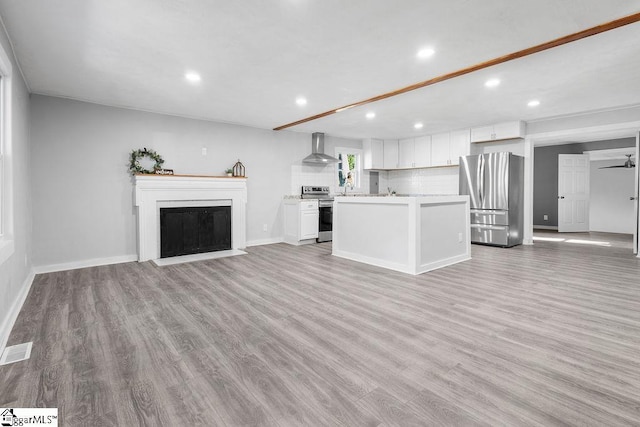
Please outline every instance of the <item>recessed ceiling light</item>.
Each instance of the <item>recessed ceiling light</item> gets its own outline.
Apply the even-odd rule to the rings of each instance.
[[[485,86],[489,88],[497,87],[501,83],[499,79],[495,78],[491,78],[493,79],[490,79],[485,82]]]
[[[375,112],[370,112],[366,113],[366,119],[371,119],[375,118],[376,115]]]
[[[530,100],[527,105],[530,107],[535,107],[540,105],[540,101],[538,100]]]
[[[426,59],[434,55],[435,51],[433,48],[425,48],[418,51],[417,56],[420,59]]]
[[[191,83],[197,83],[201,81],[201,77],[198,73],[194,72],[188,72],[186,73],[185,74],[185,79]]]
[[[307,102],[306,98],[302,97],[298,97],[297,99],[296,97],[296,104],[300,106],[303,106],[307,104]]]
[[[423,123],[417,122],[419,123],[415,123],[414,126],[415,129],[419,129],[423,128]]]

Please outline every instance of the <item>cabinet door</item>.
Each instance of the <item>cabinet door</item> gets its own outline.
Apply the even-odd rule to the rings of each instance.
[[[298,239],[301,240],[316,238],[318,237],[319,221],[319,214],[318,210],[301,210],[300,213],[300,234]]]
[[[418,168],[427,167],[431,166],[431,136],[423,136],[414,139],[414,167]]]
[[[384,169],[398,169],[398,154],[399,156],[398,147],[398,140],[388,140],[384,139],[384,158],[383,165]]]
[[[470,136],[472,142],[477,142],[490,141],[495,139],[494,131],[494,127],[492,124],[491,126],[487,126],[476,128],[472,128]]]
[[[363,142],[363,152],[364,156],[363,169],[383,169],[384,165],[384,156],[383,141],[379,139],[364,139]]]
[[[450,135],[450,165],[459,165],[459,157],[469,155],[470,151],[470,132],[467,128],[467,130],[451,132]]]
[[[509,122],[494,124],[494,133],[495,139],[501,140],[502,139],[511,139],[520,138],[524,137],[523,123],[519,121]]]
[[[382,140],[378,139],[372,139],[371,142],[372,164],[372,169],[384,169],[384,144]]]
[[[436,134],[431,136],[431,166],[444,166],[449,164],[449,155],[450,133],[446,133]]]
[[[414,146],[414,138],[409,138],[405,139],[398,140],[398,168],[412,168],[414,165],[414,159],[415,155]]]

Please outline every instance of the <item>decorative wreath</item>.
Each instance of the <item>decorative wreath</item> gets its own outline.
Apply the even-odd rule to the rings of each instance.
[[[154,174],[156,170],[161,169],[164,161],[160,155],[154,151],[144,148],[141,150],[132,150],[130,157],[129,169],[132,174]],[[155,163],[152,170],[148,170],[143,168],[139,161],[142,157],[147,157],[155,161]]]

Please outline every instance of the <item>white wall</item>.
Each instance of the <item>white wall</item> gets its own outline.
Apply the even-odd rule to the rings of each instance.
[[[632,122],[637,122],[640,115],[640,105],[635,106],[585,113],[527,122],[527,134],[531,135],[543,133],[603,126]]]
[[[239,159],[244,163],[248,177],[247,234],[249,243],[277,240],[283,237],[281,204],[284,195],[292,193],[292,167],[301,165],[300,160],[311,152],[311,135],[305,133],[272,131],[235,125],[189,119],[104,106],[52,97],[32,95],[32,116],[34,227],[34,262],[37,267],[94,260],[133,257],[137,253],[136,240],[135,212],[132,201],[132,181],[128,171],[128,157],[131,150],[145,147],[156,150],[165,160],[164,166],[178,173],[220,175]],[[334,146],[354,144],[360,147],[360,141],[326,137],[326,151],[331,154]],[[207,156],[201,155],[202,147],[207,148]],[[265,223],[268,231],[262,231]]]
[[[589,219],[591,231],[632,234],[634,230],[634,203],[629,199],[634,193],[634,169],[617,168],[599,169],[603,166],[621,165],[625,160],[604,160],[602,161],[591,161],[590,166],[590,202]]]
[[[31,281],[31,209],[29,148],[29,95],[12,53],[11,47],[4,31],[0,26],[0,43],[5,52],[9,55],[13,66],[12,83],[12,140],[5,150],[6,158],[12,162],[12,169],[3,171],[6,182],[12,182],[13,203],[10,207],[13,211],[13,239],[15,249],[13,255],[0,265],[0,352],[9,334],[11,324],[15,318],[21,302]],[[7,174],[12,176],[9,181]]]

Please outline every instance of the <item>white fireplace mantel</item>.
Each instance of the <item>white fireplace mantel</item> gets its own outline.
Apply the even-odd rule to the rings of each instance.
[[[184,206],[186,202],[192,201],[194,206],[201,206],[204,201],[218,202],[223,201],[231,201],[232,249],[243,250],[246,245],[246,213],[247,191],[246,178],[236,178],[197,176],[135,175],[134,205],[137,209],[138,262],[160,259],[160,207],[169,205],[173,202]]]

